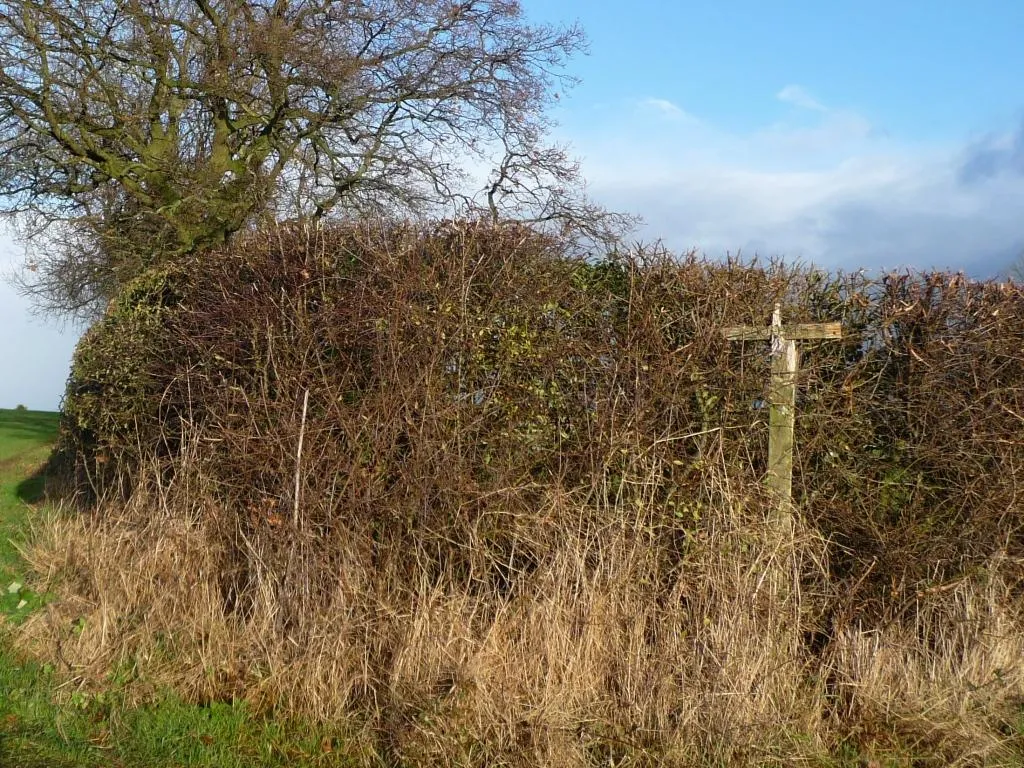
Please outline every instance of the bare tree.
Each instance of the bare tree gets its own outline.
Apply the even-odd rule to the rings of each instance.
[[[579,28],[528,24],[517,0],[25,0],[0,3],[0,210],[14,219],[31,248],[25,286],[44,310],[84,315],[101,307],[121,283],[157,261],[220,243],[264,217],[347,216],[372,212],[405,215],[482,215],[525,219],[595,239],[609,239],[630,222],[587,201],[578,167],[563,148],[548,145],[550,103],[573,81],[562,71],[567,59],[585,45]],[[485,186],[474,195],[467,180],[493,169]]]

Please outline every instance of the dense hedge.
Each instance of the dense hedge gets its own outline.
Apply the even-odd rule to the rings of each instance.
[[[626,509],[653,502],[666,549],[682,558],[712,464],[745,488],[765,471],[767,344],[726,342],[718,331],[727,324],[765,323],[779,300],[788,322],[842,321],[844,340],[803,345],[795,489],[800,512],[833,539],[832,568],[851,588],[842,619],[893,616],[917,593],[975,569],[996,551],[1023,556],[1017,478],[1024,478],[1024,293],[1017,285],[972,281],[950,274],[831,275],[810,269],[643,252],[594,263],[564,257],[558,242],[522,227],[447,223],[432,227],[357,225],[322,228],[292,226],[248,236],[233,247],[133,283],[79,346],[65,403],[65,445],[78,454],[82,488],[126,492],[143,479],[140,467],[155,457],[166,476],[184,445],[215,491],[224,514],[249,537],[264,537],[284,554],[295,540],[325,542],[309,559],[304,590],[333,568],[328,543],[337,520],[359,521],[376,541],[410,536],[435,544],[435,567],[500,586],[502,558],[522,570],[543,559],[543,520],[532,514],[541,488],[559,487],[586,506],[612,502]],[[459,531],[485,527],[492,551],[483,555],[460,548]],[[224,593],[233,601],[244,589],[246,569],[239,565]]]
[[[160,402],[168,383],[158,373],[165,356],[173,356],[180,351],[168,325],[169,315],[180,305],[183,290],[189,285],[188,272],[160,267],[129,282],[106,311],[104,318],[85,333],[76,347],[62,410],[61,433],[56,453],[63,456],[66,469],[74,475],[72,483],[81,500],[95,501],[98,491],[130,493],[142,461],[156,453],[164,453],[165,418],[173,430],[180,415],[165,412]]]

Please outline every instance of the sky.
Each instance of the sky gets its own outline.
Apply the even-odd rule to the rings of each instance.
[[[578,20],[590,37],[590,54],[572,68],[584,81],[561,102],[559,136],[573,145],[598,201],[642,215],[644,239],[662,239],[675,250],[696,248],[714,256],[738,251],[849,269],[887,269],[905,266],[962,269],[978,277],[999,274],[1024,251],[1024,192],[1024,45],[1024,3],[1001,0],[865,0],[825,3],[749,0],[678,2],[591,3],[580,0],[526,0],[527,11],[544,20]]]
[[[556,138],[578,156],[592,197],[610,208],[640,215],[645,222],[633,237],[646,242],[660,240],[676,251],[696,249],[714,258],[738,252],[844,269],[949,268],[984,278],[1003,274],[1024,251],[1024,45],[1024,4],[1015,0],[867,0],[814,3],[804,0],[722,0],[599,2],[591,0],[522,0],[528,20],[582,25],[590,41],[589,54],[572,60],[568,70],[583,82],[558,98]],[[57,408],[78,329],[43,324],[8,285],[0,285],[0,403],[0,407]],[[20,257],[9,237],[0,243],[0,272]]]
[[[0,235],[0,408],[13,408],[20,404],[35,410],[54,410],[58,408],[67,378],[74,345],[81,330],[41,318],[31,311],[31,307],[5,278],[22,262],[22,249],[8,236]]]

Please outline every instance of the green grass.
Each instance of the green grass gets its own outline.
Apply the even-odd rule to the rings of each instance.
[[[12,647],[4,623],[0,623],[0,768],[144,767],[251,768],[262,766],[344,766],[354,764],[341,748],[338,734],[302,723],[285,722],[255,713],[242,702],[189,705],[169,693],[143,707],[128,706],[116,680],[101,694],[68,693],[66,681],[50,666],[22,658]],[[43,484],[42,469],[57,431],[58,414],[0,409],[0,615],[8,624],[19,621],[46,601],[30,589],[18,547],[28,534],[32,516],[39,513]]]
[[[34,593],[23,586],[23,579],[19,578],[20,569],[19,542],[24,538],[28,524],[29,502],[37,502],[42,494],[43,479],[39,469],[45,461],[58,427],[58,415],[53,413],[6,410],[0,409],[0,614],[10,618],[39,606],[40,601]]]

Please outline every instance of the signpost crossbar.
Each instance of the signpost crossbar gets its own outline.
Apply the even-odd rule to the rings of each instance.
[[[797,340],[813,340],[840,339],[842,335],[841,323],[833,322],[818,324],[795,324],[782,327],[782,334],[786,339]],[[768,340],[772,338],[773,331],[772,327],[742,326],[735,326],[722,329],[724,337],[731,341],[749,341]]]

